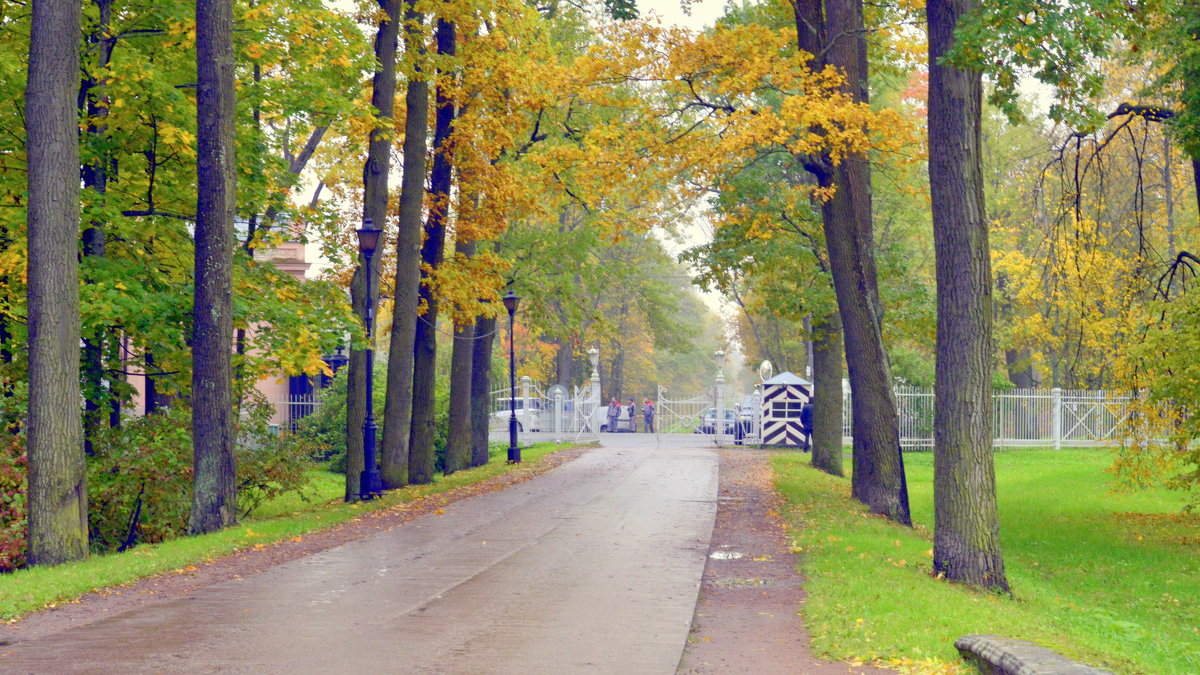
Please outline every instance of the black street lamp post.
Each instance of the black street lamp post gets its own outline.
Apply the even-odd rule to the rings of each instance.
[[[515,360],[514,333],[515,315],[520,298],[510,289],[502,299],[509,316],[510,370],[510,419],[509,424],[510,446],[508,450],[508,463],[521,463],[520,447],[518,445],[517,430],[518,424],[516,414],[517,391],[515,385]]]
[[[364,467],[360,477],[360,498],[366,501],[382,494],[382,484],[381,475],[376,465],[376,445],[377,427],[373,412],[373,372],[374,352],[373,348],[374,312],[372,297],[372,259],[378,245],[382,230],[375,227],[371,219],[364,219],[363,227],[357,231],[360,251],[365,259],[364,273],[366,280],[366,305],[364,316],[367,341],[365,377],[366,403],[365,417],[363,425],[363,451]]]

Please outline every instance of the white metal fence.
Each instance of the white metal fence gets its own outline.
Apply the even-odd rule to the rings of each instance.
[[[993,438],[995,447],[1039,446],[1053,448],[1118,443],[1128,418],[1131,398],[1128,394],[1099,390],[1068,390],[1056,388],[996,390],[993,395]],[[895,389],[899,419],[901,446],[907,449],[933,448],[934,394],[932,389],[897,385]],[[852,442],[851,421],[851,393],[846,391],[843,402],[843,435],[846,443]]]
[[[302,419],[316,412],[321,403],[319,394],[313,393],[291,395],[289,401],[274,401],[269,404],[275,409],[269,422],[273,432],[286,431],[295,431]]]
[[[522,377],[518,383],[515,398],[509,386],[495,390],[490,396],[489,432],[498,439],[507,432],[509,423],[515,412],[518,431],[524,439],[559,442],[567,440],[596,439],[601,423],[598,416],[601,407],[598,381],[590,382],[570,393],[563,386],[555,385],[545,392],[528,377]]]
[[[1070,390],[1057,388],[996,390],[993,396],[993,435],[995,447],[1062,447],[1118,444],[1128,420],[1131,398],[1128,394],[1099,390]],[[606,421],[599,418],[602,411],[598,382],[589,383],[569,394],[558,386],[545,393],[528,378],[522,378],[517,390],[517,419],[523,437],[533,434],[533,440],[576,440],[595,437]],[[928,449],[933,447],[934,395],[933,389],[899,385],[895,388],[901,445],[904,449]],[[706,425],[715,422],[713,390],[695,397],[674,401],[661,395],[656,404],[655,433],[713,433]],[[316,411],[321,400],[312,394],[277,403],[271,424],[281,430],[294,430],[299,420]],[[507,432],[513,396],[507,387],[492,392],[489,429],[498,436]],[[734,410],[748,443],[757,441],[759,405],[737,406],[742,397],[734,396],[724,405]],[[846,390],[843,400],[843,442],[852,443],[851,418],[852,393]]]

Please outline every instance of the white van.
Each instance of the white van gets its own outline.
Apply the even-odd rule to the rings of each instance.
[[[542,419],[545,412],[545,408],[543,400],[539,398],[516,398],[515,403],[515,414],[517,421],[517,428],[519,432],[528,431],[537,432],[542,430]],[[509,397],[494,400],[495,410],[492,417],[502,428],[507,428],[512,415],[512,406],[514,399]]]
[[[629,414],[629,405],[619,405],[619,413],[616,422],[615,429],[609,429],[608,406],[599,406],[594,414],[594,418],[597,427],[601,433],[618,432],[632,432],[636,430]]]

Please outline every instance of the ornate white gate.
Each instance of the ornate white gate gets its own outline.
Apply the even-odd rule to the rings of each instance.
[[[668,391],[666,387],[659,385],[654,424],[656,436],[660,437],[664,434],[701,433],[713,433],[712,422],[715,418],[715,396],[712,390],[699,395],[678,399],[672,399],[665,396]],[[706,426],[706,412],[708,417]]]

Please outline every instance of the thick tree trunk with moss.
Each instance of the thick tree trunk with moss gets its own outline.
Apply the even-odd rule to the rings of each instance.
[[[427,162],[428,114],[428,83],[419,72],[407,82],[405,103],[406,115],[403,149],[403,172],[399,204],[392,330],[390,338],[381,455],[381,473],[385,488],[394,489],[406,485],[409,477],[409,446],[411,423],[414,348],[420,280],[420,250],[422,241],[422,210]],[[413,11],[411,3],[406,3],[405,50],[413,53],[421,49],[420,15]]]
[[[448,430],[445,458],[445,473],[449,474],[471,465],[473,440],[472,433],[473,422],[472,407],[473,398],[472,373],[474,354],[473,344],[475,336],[473,321],[463,326],[456,325],[452,349]],[[457,241],[455,249],[456,254],[468,258],[474,255],[476,246],[473,241]]]
[[[833,475],[843,476],[842,426],[843,406],[842,379],[842,363],[843,351],[840,319],[835,312],[815,320],[813,326],[813,380],[814,386],[812,448],[812,463],[814,467]]]
[[[975,8],[978,0],[931,0],[927,6],[929,45],[929,162],[937,277],[938,314],[934,446],[935,471],[934,488],[935,511],[934,570],[949,579],[992,589],[1008,590],[1000,546],[992,444],[992,282],[982,174],[981,143],[982,82],[980,73],[941,64],[941,59],[954,43],[953,33],[959,17]]]
[[[424,484],[432,481],[435,468],[434,438],[435,432],[436,329],[438,305],[436,297],[425,279],[420,288],[420,301],[427,308],[416,327],[414,344],[412,418],[409,448],[409,481],[414,484]],[[445,232],[451,196],[453,165],[449,140],[453,131],[456,107],[449,94],[450,84],[446,79],[455,77],[452,71],[440,71],[436,97],[434,148],[435,152],[431,174],[431,208],[425,227],[426,238],[422,250],[422,262],[434,271],[441,265],[444,253]],[[455,23],[438,19],[436,33],[437,51],[439,55],[453,56],[456,50]]]
[[[488,434],[491,410],[491,367],[493,347],[496,331],[496,318],[479,317],[476,321],[474,329],[473,353],[471,401],[472,431],[471,466],[481,466],[489,462]]]
[[[232,399],[232,361],[233,335],[232,308],[233,226],[236,207],[235,104],[232,0],[198,0],[196,7],[197,83],[197,185],[198,195],[195,234],[195,283],[193,317],[192,433],[193,437],[193,498],[188,531],[193,534],[212,532],[236,523],[235,434]]]
[[[393,140],[393,117],[396,82],[395,67],[400,16],[400,0],[379,0],[386,17],[379,23],[375,43],[376,69],[372,85],[372,104],[376,111],[377,125],[370,131],[367,158],[363,171],[363,218],[371,220],[376,227],[385,228],[388,204],[388,176],[390,171]],[[367,356],[364,350],[351,350],[347,386],[347,460],[345,501],[356,501],[359,497],[361,474],[364,469],[363,446],[363,425],[367,410],[366,387]],[[377,306],[379,264],[372,262],[369,270],[361,254],[351,285],[352,308],[357,316],[365,317],[367,308]],[[367,298],[367,274],[371,275],[371,295]],[[381,257],[377,251],[375,258]]]
[[[852,416],[853,454],[852,495],[873,511],[905,525],[911,524],[904,471],[898,433],[898,418],[886,352],[883,347],[880,316],[875,302],[870,301],[874,284],[873,265],[868,264],[870,227],[862,227],[864,220],[870,221],[869,182],[864,157],[843,161],[843,170],[833,171],[833,180],[822,179],[822,186],[837,185],[837,194],[822,207],[826,241],[843,330],[847,366],[852,395]]]
[[[566,335],[559,340],[555,356],[555,383],[560,384],[570,389],[575,378],[575,365],[576,361],[574,347],[576,341],[574,335]]]
[[[821,207],[828,257],[841,319],[852,398],[853,469],[852,494],[872,510],[905,525],[911,524],[903,460],[899,444],[898,417],[887,354],[882,341],[882,307],[878,294],[873,235],[869,159],[863,154],[850,155],[835,165],[828,157],[811,158],[807,165],[822,187],[835,189],[834,196]],[[822,5],[816,0],[806,0],[795,5],[799,48],[812,54],[823,55],[823,62],[846,72],[848,92],[858,101],[867,102],[866,38],[861,0],[828,0]]]
[[[79,82],[80,2],[37,0],[33,4],[25,108],[26,145],[28,176],[28,277],[27,296],[29,345],[28,512],[28,563],[35,565],[52,565],[86,557],[88,541],[86,475],[80,407],[79,354],[80,334],[77,248],[79,221],[79,148],[76,100]]]

